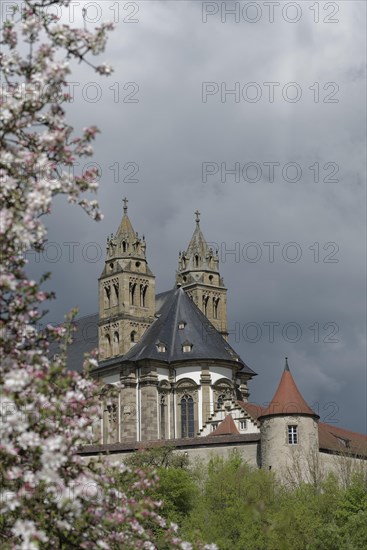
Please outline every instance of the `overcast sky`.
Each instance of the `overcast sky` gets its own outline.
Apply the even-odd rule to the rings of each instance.
[[[119,19],[104,57],[116,70],[107,80],[77,65],[70,80],[77,83],[69,113],[76,130],[95,123],[100,129],[93,160],[101,166],[102,175],[98,197],[105,216],[98,225],[79,210],[58,199],[48,220],[49,240],[56,243],[31,270],[33,276],[49,269],[53,274],[50,287],[57,292],[57,300],[51,304],[47,321],[62,321],[64,313],[77,304],[83,316],[97,311],[97,280],[103,268],[106,236],[117,229],[122,213],[122,197],[129,198],[129,214],[135,230],[146,236],[149,265],[155,275],[158,293],[173,287],[179,251],[186,247],[194,229],[194,210],[200,209],[202,229],[207,240],[218,245],[221,262],[220,270],[228,290],[228,315],[231,344],[258,375],[250,386],[251,400],[264,405],[275,392],[287,354],[295,380],[309,404],[319,411],[321,420],[358,431],[366,431],[366,310],[365,306],[366,220],[365,3],[360,1],[274,3],[170,1],[116,2],[89,2],[87,18]],[[238,9],[235,14],[225,13],[225,7]],[[74,9],[78,19],[83,2]]]

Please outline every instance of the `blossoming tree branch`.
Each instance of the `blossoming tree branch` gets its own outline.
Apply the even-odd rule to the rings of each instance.
[[[107,465],[96,461],[84,462],[77,455],[77,448],[91,437],[93,416],[98,410],[100,388],[88,377],[88,369],[97,363],[93,356],[85,360],[85,375],[66,371],[66,349],[72,335],[68,328],[47,326],[41,333],[36,328],[41,315],[38,305],[53,296],[41,290],[42,281],[36,282],[27,278],[24,251],[30,249],[41,249],[46,239],[45,216],[50,213],[53,196],[66,194],[70,203],[78,204],[95,220],[101,219],[98,202],[84,198],[85,192],[96,192],[96,173],[92,170],[76,176],[69,168],[79,158],[92,155],[91,143],[99,130],[93,126],[86,128],[81,136],[75,136],[72,126],[68,124],[64,106],[68,103],[67,80],[73,59],[86,64],[99,75],[109,75],[113,70],[106,64],[93,63],[93,59],[103,53],[112,24],[104,23],[91,29],[84,23],[83,28],[76,28],[61,22],[46,9],[53,5],[68,8],[70,0],[26,0],[14,4],[14,11],[1,23],[0,160],[1,187],[0,246],[2,265],[0,277],[0,510],[0,545],[2,549],[71,548],[156,548],[156,533],[159,532],[166,548],[190,548],[175,534],[175,526],[167,526],[159,513],[159,504],[145,496],[145,490],[156,482],[154,475],[130,470],[121,463]],[[61,354],[50,360],[49,344],[58,340]]]

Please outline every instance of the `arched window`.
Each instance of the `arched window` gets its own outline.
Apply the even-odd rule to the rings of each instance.
[[[130,283],[129,286],[130,299],[130,303],[131,305],[135,305],[135,299],[136,283]]]
[[[125,254],[127,251],[127,245],[126,241],[122,241],[122,250]]]
[[[190,437],[194,437],[194,401],[191,395],[185,394],[181,399],[181,437],[183,438]]]
[[[105,336],[105,347],[104,345],[105,351],[105,357],[109,357],[111,354],[111,340],[109,335],[107,333]]]
[[[137,332],[134,329],[130,334],[130,342],[132,343],[136,343]]]
[[[208,296],[203,296],[203,312],[206,316],[207,314],[208,304],[209,298]]]
[[[165,415],[166,407],[166,403],[165,396],[161,396],[160,403],[160,435],[161,439],[165,439],[166,435],[166,428],[165,430],[166,422],[166,413]]]
[[[146,299],[147,285],[140,284],[140,303],[141,307],[146,307]]]
[[[110,308],[110,297],[111,291],[110,293],[110,288],[111,287],[108,286],[104,287],[104,308],[106,309]]]
[[[113,339],[113,355],[118,355],[119,353],[119,336],[118,332],[114,332]]]
[[[113,304],[111,305],[116,305],[118,304],[119,292],[119,285],[118,283],[114,283],[113,286]]]
[[[216,319],[218,318],[219,304],[219,298],[215,298],[214,296],[213,301],[213,318]]]
[[[199,256],[196,254],[194,258],[195,260],[195,267],[199,267]]]

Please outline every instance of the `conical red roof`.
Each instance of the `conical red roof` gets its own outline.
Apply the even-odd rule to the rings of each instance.
[[[287,358],[286,359],[286,364],[279,385],[273,398],[269,404],[260,416],[279,415],[302,414],[317,416],[315,412],[310,408],[302,396],[296,385],[289,369]]]
[[[220,424],[210,435],[226,435],[239,434],[239,432],[237,428],[231,415],[229,413],[225,418]]]

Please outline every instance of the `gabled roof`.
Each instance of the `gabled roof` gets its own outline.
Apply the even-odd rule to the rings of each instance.
[[[252,376],[256,374],[240,359],[238,355],[195,304],[183,289],[179,287],[157,297],[159,308],[157,313],[158,317],[144,334],[141,340],[124,355],[123,361],[138,361],[144,359],[152,359],[166,363],[177,361],[213,360],[224,361],[238,364],[238,369]],[[191,342],[192,348],[190,352],[184,352],[182,347],[185,341]],[[158,342],[166,344],[166,352],[159,352],[156,347]],[[177,327],[182,321],[186,323],[182,329]],[[109,364],[108,360],[101,364]]]
[[[229,413],[215,430],[210,434],[211,436],[230,435],[235,435],[239,434],[239,432],[234,422],[233,417]]]
[[[287,358],[286,359],[286,363],[279,385],[273,398],[269,404],[260,416],[284,415],[299,414],[303,414],[317,416],[315,412],[309,407],[297,387],[290,371]]]

